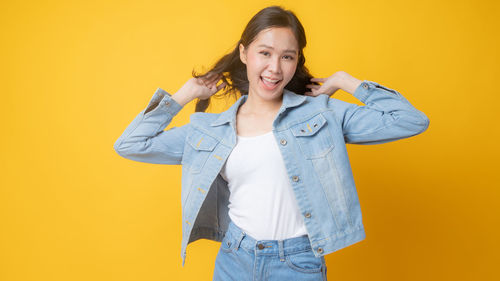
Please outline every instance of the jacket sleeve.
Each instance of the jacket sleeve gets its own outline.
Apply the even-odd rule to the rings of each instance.
[[[168,125],[176,114],[182,109],[181,105],[171,98],[171,95],[159,87],[154,94],[146,108],[140,112],[128,126],[114,144],[115,151],[121,156],[128,159],[141,162],[159,164],[169,164],[176,165],[181,164],[186,136],[189,124],[179,127],[173,127],[167,130],[164,130]]]
[[[398,91],[388,88],[372,81],[363,80],[361,84],[357,87],[353,95],[366,105],[361,106],[345,102],[331,97],[328,102],[328,107],[332,109],[337,119],[342,126],[345,143],[362,144],[377,144],[389,142],[404,138],[407,138],[424,132],[429,127],[429,118],[422,112],[413,107],[408,100],[401,95]]]

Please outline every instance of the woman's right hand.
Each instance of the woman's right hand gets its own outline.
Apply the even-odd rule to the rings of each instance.
[[[201,100],[207,99],[211,96],[216,93],[224,87],[225,87],[226,83],[224,82],[217,86],[217,82],[222,78],[222,73],[217,75],[206,78],[194,78],[194,77],[190,79],[180,88],[178,92],[183,92],[192,97],[193,99],[196,98],[203,99]]]
[[[221,89],[226,86],[225,82],[221,83],[218,87],[216,84],[222,78],[222,74],[221,74],[207,78],[191,78],[171,97],[175,100],[182,106],[186,104],[196,98],[203,99],[201,100],[207,99],[211,96],[216,93]]]

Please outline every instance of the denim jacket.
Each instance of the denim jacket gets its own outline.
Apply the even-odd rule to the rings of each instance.
[[[328,254],[363,240],[365,236],[360,206],[345,143],[362,144],[380,144],[414,136],[425,131],[429,125],[429,120],[425,114],[414,107],[397,91],[364,79],[352,94],[365,105],[351,104],[323,94],[316,97],[300,95],[284,88],[282,104],[272,124],[273,134],[279,146],[294,193],[306,227],[312,249],[316,257]],[[182,267],[185,262],[187,244],[203,238],[221,242],[229,224],[228,207],[229,191],[226,182],[220,174],[221,169],[236,143],[236,113],[238,108],[246,99],[248,95],[243,95],[227,110],[221,113],[194,112],[190,116],[190,122],[182,126],[164,130],[182,107],[164,89],[158,88],[145,109],[139,113],[114,144],[115,151],[123,157],[135,161],[159,164],[182,165],[181,201],[182,215],[182,236],[181,249]]]

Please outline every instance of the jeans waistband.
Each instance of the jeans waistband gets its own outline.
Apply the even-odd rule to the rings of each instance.
[[[311,247],[309,238],[307,234],[297,237],[290,238],[282,240],[258,240],[247,234],[232,221],[230,221],[226,235],[229,235],[229,239],[235,243],[236,243],[235,248],[241,247],[251,252],[255,251],[256,254],[263,255],[279,255],[281,258],[284,255],[288,255],[300,252],[311,251]]]

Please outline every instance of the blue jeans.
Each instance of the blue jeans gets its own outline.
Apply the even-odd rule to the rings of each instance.
[[[314,281],[327,280],[327,270],[324,256],[316,257],[311,250],[309,239],[307,235],[281,240],[257,240],[245,233],[230,220],[228,229],[223,239],[215,261],[215,266],[213,276],[213,281],[229,281],[233,280],[244,281],[267,281],[280,280]]]

